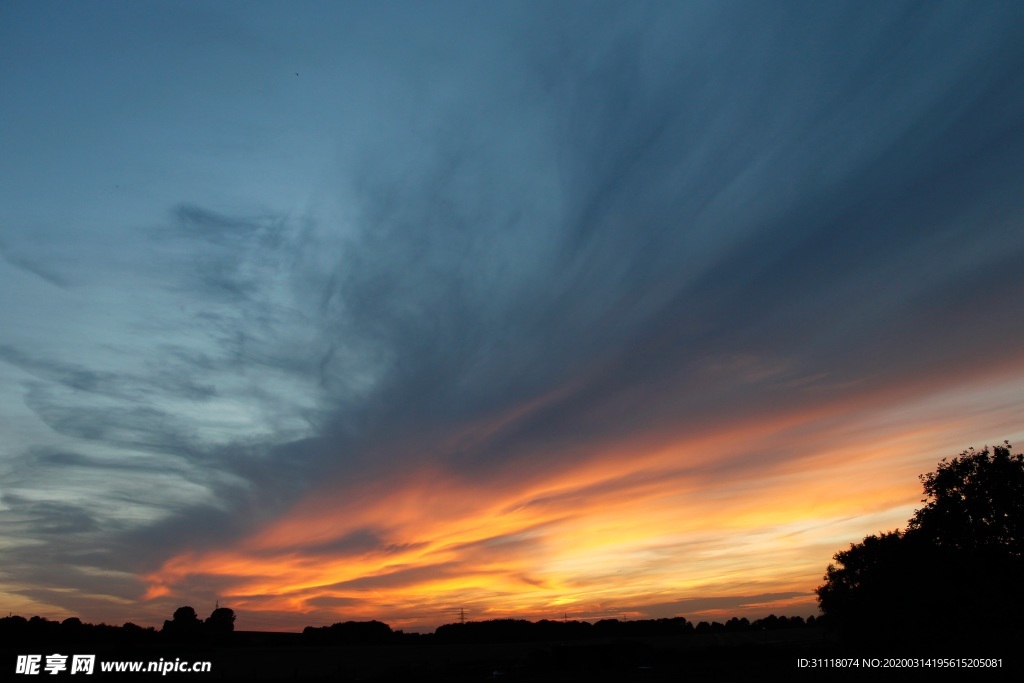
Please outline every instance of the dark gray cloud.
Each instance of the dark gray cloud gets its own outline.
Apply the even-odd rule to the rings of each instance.
[[[1021,129],[1005,108],[1022,111],[1017,23],[941,8],[929,13],[903,6],[866,11],[732,8],[711,19],[716,48],[670,47],[647,36],[651,25],[641,20],[596,40],[570,37],[564,51],[531,54],[536,72],[547,75],[520,114],[546,117],[563,136],[530,138],[538,175],[559,183],[559,201],[538,230],[524,213],[533,196],[506,196],[521,169],[513,168],[484,185],[493,158],[510,154],[477,120],[453,107],[443,109],[445,127],[413,153],[418,174],[386,143],[358,173],[362,230],[323,295],[338,338],[357,346],[381,374],[371,399],[355,407],[361,424],[380,424],[382,430],[465,422],[581,377],[580,388],[521,426],[521,438],[538,442],[640,429],[667,420],[700,423],[716,417],[822,400],[822,390],[858,381],[864,393],[919,380],[958,359],[970,367],[1017,354],[1005,341],[1020,332],[1019,322],[1002,314],[1023,283],[1007,266],[1021,257],[1024,241],[1006,226],[1022,209],[1009,177],[1020,177]],[[780,371],[757,380],[729,375],[708,388],[706,368],[742,357]],[[950,330],[949,318],[964,314],[977,326],[997,326],[992,337]],[[529,447],[486,443],[473,458],[529,452]],[[982,273],[994,268],[1005,274],[998,289],[982,285]],[[819,374],[826,378],[797,393],[792,384]],[[472,198],[458,191],[474,179]]]
[[[46,265],[16,254],[0,240],[0,258],[12,266],[22,269],[36,276],[55,287],[66,288],[69,284],[66,278],[58,273],[47,267]]]
[[[310,552],[313,556],[324,557],[340,555],[354,555],[374,551],[389,554],[424,547],[425,543],[409,544],[397,544],[389,543],[377,531],[370,529],[363,529],[345,535],[329,542],[310,546],[304,545],[299,548],[303,553]]]
[[[376,588],[383,588],[401,586],[411,586],[425,579],[433,579],[459,576],[464,570],[458,563],[453,562],[449,563],[441,563],[399,568],[389,572],[370,577],[363,577],[323,587],[327,589],[341,589],[372,590]]]
[[[8,494],[3,497],[3,502],[13,513],[7,519],[11,528],[26,527],[32,532],[47,535],[61,535],[85,533],[97,530],[99,525],[90,511],[84,507],[49,501],[32,501],[17,495]]]

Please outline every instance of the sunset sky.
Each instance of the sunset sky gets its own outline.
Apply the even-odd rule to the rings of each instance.
[[[424,631],[458,618],[638,618],[684,616],[692,620],[817,613],[813,592],[833,554],[871,533],[901,527],[921,503],[920,474],[969,447],[1024,440],[1024,3],[1007,2],[123,2],[3,2],[0,21],[0,610],[17,614],[158,626],[183,604],[206,616],[218,601],[238,613],[237,629],[298,629],[353,619]]]

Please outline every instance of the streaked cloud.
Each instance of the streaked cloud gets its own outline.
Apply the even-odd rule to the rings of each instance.
[[[460,606],[479,616],[735,614],[814,609],[810,595],[833,552],[865,534],[902,525],[920,499],[916,475],[965,447],[1020,437],[1023,363],[1020,316],[1024,155],[1021,9],[1005,5],[758,6],[741,3],[444,4],[423,8],[236,6],[230,5],[41,13],[29,6],[9,8],[0,29],[0,61],[23,65],[10,75],[0,126],[21,133],[0,168],[4,202],[0,312],[0,423],[8,437],[0,453],[1,595],[50,615],[157,623],[180,604],[222,599],[260,627],[294,627],[358,616],[423,629]]]

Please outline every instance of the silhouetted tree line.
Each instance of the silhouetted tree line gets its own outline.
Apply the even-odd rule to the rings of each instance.
[[[50,620],[39,616],[27,618],[17,615],[0,618],[0,643],[23,644],[44,642],[59,645],[67,643],[86,644],[122,645],[159,642],[160,635],[153,627],[143,628],[129,621],[121,626],[83,623],[78,617],[71,617],[61,621]]]
[[[1024,574],[1024,455],[1013,455],[1008,441],[1005,446],[963,451],[957,458],[940,462],[935,472],[919,476],[926,496],[921,502],[926,505],[915,512],[905,529],[871,535],[834,556],[835,563],[828,566],[824,584],[816,588],[820,609],[830,623],[851,638],[935,637],[990,639],[993,634],[1019,630],[1024,597],[1021,578]]]
[[[771,630],[794,629],[818,626],[818,620],[812,615],[806,620],[799,616],[788,617],[771,614],[767,617],[750,622],[747,618],[738,618],[734,617],[723,623],[715,621],[710,623],[703,621],[699,622],[695,628],[696,633],[738,632]]]
[[[292,633],[287,640],[260,640],[258,644],[292,646],[296,637],[304,645],[325,646],[397,643],[471,643],[577,641],[607,638],[624,638],[809,627],[816,624],[815,618],[770,616],[750,622],[745,618],[733,618],[723,623],[702,621],[695,626],[683,617],[642,620],[605,619],[593,623],[576,620],[572,621],[499,619],[442,625],[432,634],[405,633],[377,620],[364,622],[348,621],[321,627],[306,626],[301,635]],[[121,626],[85,624],[75,616],[60,622],[36,616],[29,619],[15,615],[0,619],[0,641],[14,643],[45,642],[49,643],[146,644],[173,643],[251,644],[251,633],[236,634],[231,639],[235,614],[228,608],[219,608],[203,622],[193,608],[186,606],[178,609],[159,632],[152,627],[144,628],[129,622]]]
[[[584,621],[562,621],[542,620],[535,622],[511,619],[500,619],[485,621],[447,624],[439,627],[434,633],[440,641],[476,643],[491,642],[523,642],[566,641],[609,638],[630,638],[695,634],[709,632],[731,632],[812,627],[816,625],[816,619],[812,616],[806,621],[801,617],[770,616],[750,622],[747,618],[732,618],[724,623],[702,621],[696,626],[683,617],[631,620],[605,619],[592,623]]]
[[[336,623],[330,626],[320,627],[307,626],[302,633],[304,642],[313,645],[361,644],[388,642],[394,639],[396,635],[403,635],[399,632],[395,632],[386,624],[375,620],[365,622],[347,621],[343,623]]]
[[[0,642],[23,643],[47,642],[57,645],[67,643],[92,643],[109,645],[172,642],[196,642],[221,640],[234,629],[235,614],[231,609],[218,607],[205,621],[201,621],[192,607],[185,606],[176,610],[171,620],[165,621],[161,632],[152,627],[144,628],[130,622],[117,626],[101,623],[96,625],[84,623],[77,617],[71,617],[59,622],[36,616],[29,619],[16,615],[0,618]]]

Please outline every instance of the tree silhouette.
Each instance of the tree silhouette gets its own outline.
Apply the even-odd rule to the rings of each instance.
[[[201,634],[203,624],[199,619],[195,610],[190,606],[184,606],[179,608],[175,611],[171,620],[165,620],[163,627],[162,632],[173,638],[178,639],[188,640],[197,638]]]
[[[217,607],[206,620],[204,625],[205,629],[208,634],[221,634],[233,632],[236,615],[232,609],[224,607]]]
[[[1022,605],[1021,573],[1024,566],[1021,535],[1024,528],[1024,455],[1011,455],[1008,441],[1004,446],[964,451],[957,458],[940,462],[935,472],[921,475],[927,503],[909,520],[907,530],[871,535],[834,556],[835,563],[828,566],[825,581],[816,591],[822,613],[847,633],[888,637],[896,633],[963,635],[981,629],[996,630],[1011,627]]]
[[[990,454],[988,446],[979,452],[972,448],[950,461],[943,460],[935,472],[920,476],[926,494],[931,498],[922,500],[928,504],[916,512],[908,525],[908,533],[922,536],[941,548],[964,551],[978,551],[993,550],[1021,557],[1024,543],[1024,455],[1012,455],[1009,441],[1003,446],[995,446]]]
[[[896,608],[906,613],[910,596],[908,588],[912,580],[912,564],[907,557],[907,547],[903,533],[897,530],[865,537],[861,543],[851,544],[850,549],[834,554],[835,564],[828,565],[824,584],[816,589],[820,608],[824,615],[846,628],[859,631],[871,627],[877,619],[888,616]]]

